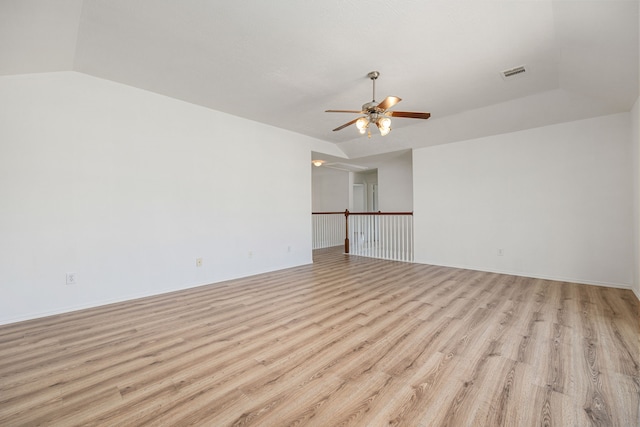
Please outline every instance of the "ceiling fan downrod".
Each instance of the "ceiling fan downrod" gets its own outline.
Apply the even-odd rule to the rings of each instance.
[[[372,102],[375,103],[375,82],[378,77],[379,77],[380,73],[377,71],[372,71],[367,74],[368,77],[372,80],[373,84],[373,91]]]

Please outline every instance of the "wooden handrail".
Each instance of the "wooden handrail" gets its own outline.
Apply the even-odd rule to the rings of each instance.
[[[408,215],[412,216],[414,212],[380,212],[382,211],[374,212],[351,212],[347,209],[343,212],[312,212],[313,215],[318,215],[323,214],[332,215],[341,214],[345,215],[345,239],[344,243],[345,249],[345,253],[349,254],[349,240],[348,219],[349,215],[372,215],[376,216],[389,215]]]
[[[413,212],[383,212],[380,211],[376,212],[349,212],[348,215],[413,215]]]
[[[312,212],[312,215],[327,214],[339,214],[343,215],[346,213],[343,211],[339,211],[341,212]]]
[[[380,212],[382,211],[374,212],[351,212],[347,210],[346,211],[332,212],[312,212],[313,215],[326,214],[331,214],[352,215],[413,215],[413,212]]]

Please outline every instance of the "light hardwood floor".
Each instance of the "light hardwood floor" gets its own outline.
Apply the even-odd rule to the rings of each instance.
[[[345,256],[338,249],[316,250],[314,264],[183,291],[0,327],[0,426],[44,425],[167,426],[199,425],[316,426],[637,426],[640,389],[639,303],[631,291],[439,267]]]

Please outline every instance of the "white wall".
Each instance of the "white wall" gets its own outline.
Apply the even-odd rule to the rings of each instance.
[[[347,209],[354,212],[353,195],[353,184],[363,184],[367,190],[367,210],[373,210],[387,212],[404,212],[413,210],[413,198],[412,155],[410,150],[403,153],[378,162],[375,169],[364,172],[349,172],[323,167],[313,168],[313,211],[343,211]],[[378,184],[378,209],[372,209],[372,200],[373,196],[370,184]]]
[[[373,186],[378,184],[378,172],[376,168],[365,172],[352,172],[353,181],[353,185],[361,184],[364,192],[364,209],[357,209],[356,204],[356,196],[354,193],[350,205],[350,211],[352,210],[355,212],[363,211],[368,212],[377,211],[380,209],[374,209],[373,206],[374,191]]]
[[[415,258],[417,262],[452,266],[587,283],[629,287],[633,280],[632,198],[631,125],[629,112],[416,150],[413,155],[414,190]],[[503,249],[503,256],[497,256],[498,249]]]
[[[349,172],[321,167],[313,167],[312,172],[312,182],[313,204],[312,208],[313,212],[337,212],[344,211],[349,205],[349,191],[350,181]]]
[[[311,142],[309,138],[134,88],[72,72],[0,77],[0,324],[147,295],[155,294],[311,262],[311,209],[309,158]],[[65,272],[77,272],[78,285],[65,285]],[[195,267],[196,257],[203,257],[203,267]]]
[[[408,151],[400,156],[395,157],[380,164],[378,168],[379,190],[379,210],[383,212],[409,212],[413,211],[413,193],[412,152]]]
[[[633,194],[632,198],[634,206],[633,222],[634,226],[633,238],[634,242],[634,285],[633,289],[639,300],[640,298],[640,164],[640,134],[639,130],[640,114],[640,98],[637,99],[630,114],[631,122],[631,137],[633,169]]]

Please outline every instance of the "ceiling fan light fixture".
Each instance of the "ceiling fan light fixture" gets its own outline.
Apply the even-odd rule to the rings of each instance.
[[[356,122],[356,126],[361,134],[364,134],[369,124],[369,120],[365,117],[360,117]]]
[[[385,136],[389,133],[391,129],[390,124],[391,126],[391,120],[387,117],[381,117],[376,123],[381,135]]]

